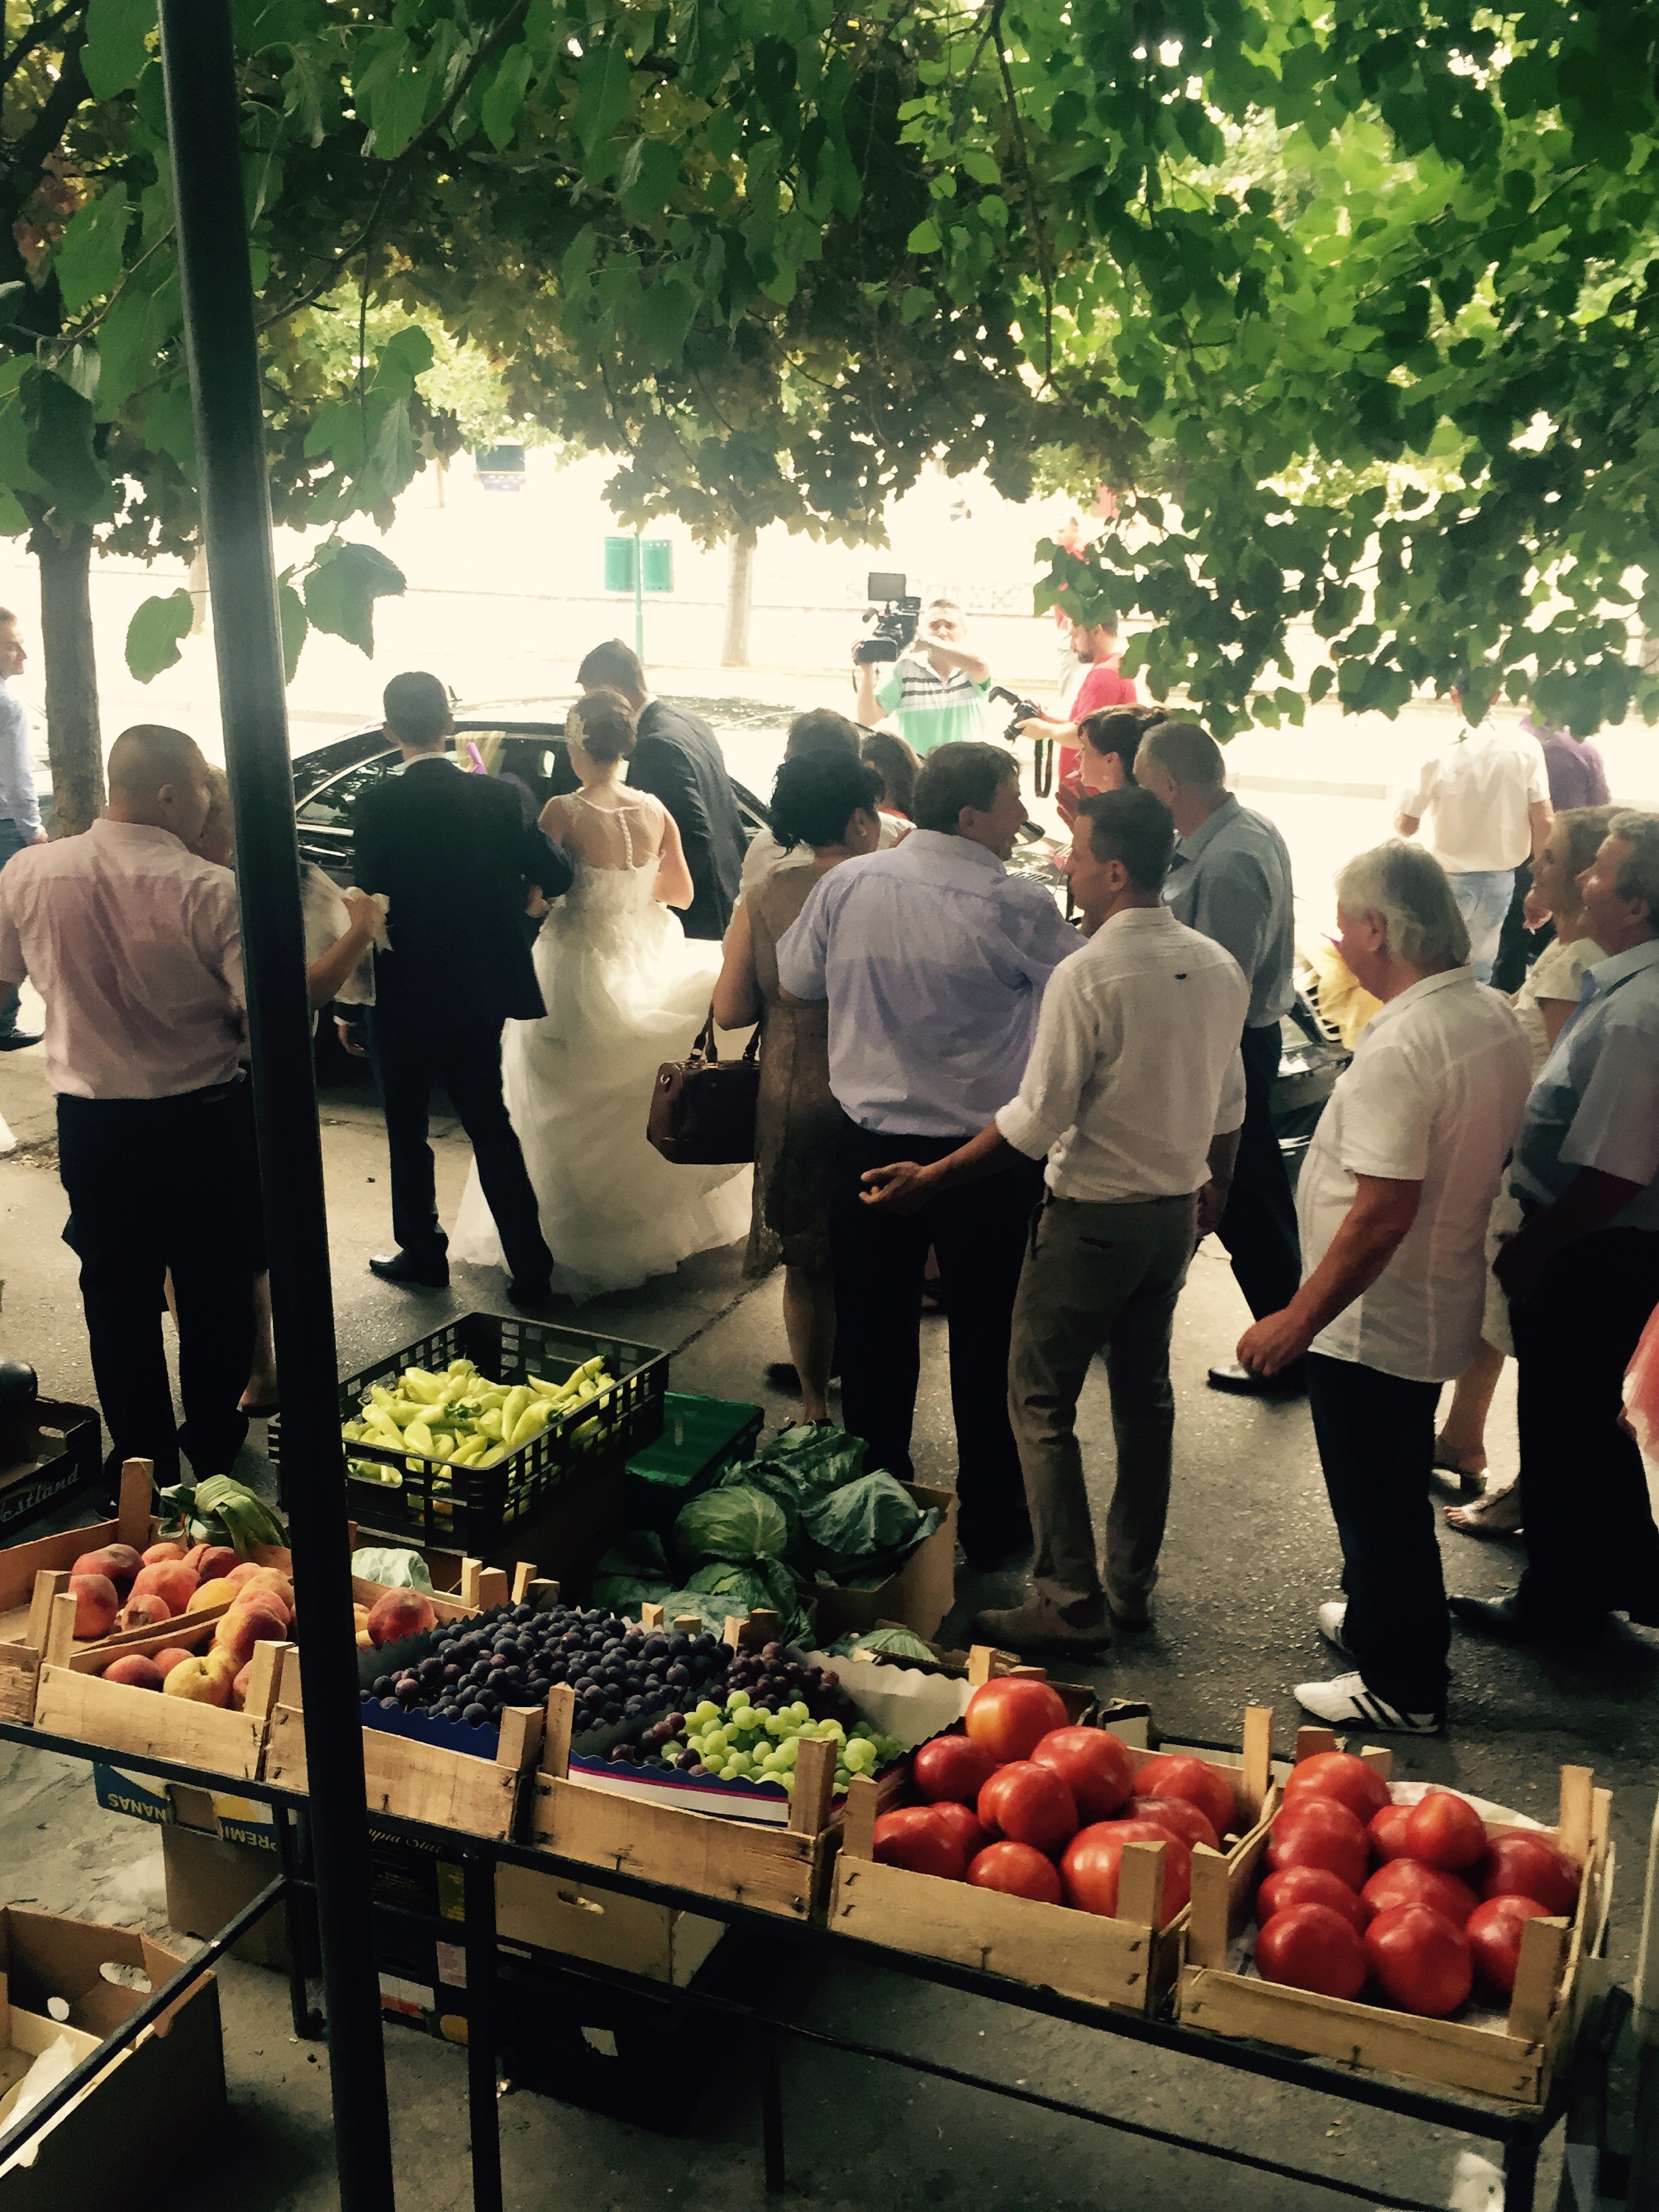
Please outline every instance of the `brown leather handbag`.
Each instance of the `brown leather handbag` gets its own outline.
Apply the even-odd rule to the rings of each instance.
[[[666,1159],[677,1164],[735,1164],[752,1161],[755,1155],[757,1110],[760,1073],[757,1057],[761,1034],[758,1024],[742,1058],[723,1063],[719,1060],[713,1010],[685,1060],[661,1064],[653,1091],[646,1133],[649,1142]]]

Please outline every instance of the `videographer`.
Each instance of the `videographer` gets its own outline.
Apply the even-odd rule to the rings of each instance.
[[[909,647],[878,677],[884,664],[869,656],[872,640],[863,640],[854,650],[857,720],[869,726],[890,714],[902,738],[922,757],[945,743],[987,738],[985,701],[989,686],[989,666],[981,658],[964,649],[965,625],[960,606],[942,598],[928,603],[919,611],[917,634]]]
[[[1069,707],[1069,719],[1038,715],[1020,724],[1020,735],[1030,740],[1048,738],[1059,744],[1059,777],[1062,784],[1078,779],[1080,765],[1078,742],[1079,726],[1090,715],[1109,708],[1133,706],[1137,696],[1133,681],[1121,675],[1118,664],[1122,652],[1115,620],[1091,624],[1073,622],[1070,635],[1071,651],[1086,670]]]

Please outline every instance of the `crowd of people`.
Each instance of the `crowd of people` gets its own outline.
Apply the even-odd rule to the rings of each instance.
[[[750,842],[708,726],[652,694],[637,656],[613,641],[584,659],[565,732],[570,787],[545,800],[456,759],[449,694],[432,675],[395,677],[383,711],[403,765],[358,799],[350,891],[310,871],[303,890],[310,999],[374,1065],[386,1121],[395,1249],[368,1264],[411,1292],[447,1286],[451,1259],[501,1268],[516,1306],[633,1285],[744,1233],[751,1275],[781,1267],[788,1359],[771,1370],[814,1422],[839,1416],[876,1466],[909,1476],[925,1306],[946,1315],[961,1543],[972,1569],[1031,1568],[1028,1598],[979,1617],[975,1634],[1021,1652],[1091,1651],[1151,1626],[1174,1465],[1173,1320],[1197,1243],[1218,1236],[1252,1321],[1209,1367],[1216,1389],[1308,1399],[1344,1569],[1318,1625],[1346,1667],[1295,1694],[1330,1725],[1431,1733],[1445,1723],[1453,1619],[1482,1635],[1590,1644],[1615,1614],[1659,1626],[1659,1548],[1640,1451],[1623,1423],[1623,1378],[1659,1297],[1659,817],[1613,807],[1595,750],[1559,731],[1464,726],[1400,800],[1395,839],[1356,856],[1337,875],[1334,948],[1353,1045],[1291,1188],[1270,1108],[1297,959],[1291,859],[1278,830],[1227,789],[1222,750],[1197,722],[1135,702],[1107,626],[1074,626],[1082,684],[1068,708],[1024,729],[1060,740],[1071,912],[1008,862],[1027,817],[1015,751],[980,734],[988,677],[955,606],[936,601],[888,672],[857,663],[854,719],[826,707],[792,722],[765,831]],[[221,1473],[275,1397],[242,1010],[241,954],[224,781],[182,732],[140,725],[112,750],[107,812],[82,836],[43,842],[1,712],[0,1045],[17,1041],[17,986],[36,983],[95,1376],[115,1455]],[[646,1140],[652,1086],[707,1024],[759,1032],[753,1163],[673,1165]],[[1496,1381],[1516,1358],[1520,1478],[1450,1510],[1460,1529],[1522,1532],[1527,1569],[1510,1598],[1447,1598],[1436,1530],[1433,1469],[1480,1483]],[[1097,1352],[1103,1356],[1116,1451],[1109,1510],[1096,1531],[1078,1431],[1078,1405]],[[441,1223],[427,1118],[441,1085],[471,1140],[472,1170],[451,1231]],[[176,1427],[160,1320],[165,1297],[178,1319],[184,1423]],[[0,671],[21,665],[15,623],[0,615]]]

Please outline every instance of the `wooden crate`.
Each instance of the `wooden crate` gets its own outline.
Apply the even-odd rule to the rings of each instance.
[[[732,1900],[804,1921],[822,1917],[840,1825],[831,1810],[836,1747],[828,1740],[801,1741],[787,1826],[761,1826],[622,1796],[569,1778],[568,1756],[574,1716],[574,1693],[560,1684],[548,1699],[545,1756],[531,1796],[531,1842],[563,1858],[607,1867],[684,1891]]]
[[[149,1462],[129,1461],[122,1469],[118,1518],[43,1537],[0,1552],[0,1717],[27,1723],[33,1719],[38,1681],[54,1598],[67,1588],[70,1567],[82,1553],[118,1540],[141,1552],[155,1540]],[[108,1640],[118,1649],[136,1648],[118,1637]]]
[[[1525,1923],[1515,1990],[1504,2029],[1419,2017],[1382,2006],[1301,1991],[1228,1968],[1229,1938],[1243,1923],[1225,1920],[1213,1884],[1194,1881],[1186,1966],[1180,1978],[1178,2008],[1182,2022],[1219,2034],[1274,2044],[1353,2069],[1379,2071],[1528,2106],[1546,2102],[1558,2063],[1570,2047],[1584,1996],[1586,1962],[1600,1950],[1611,1892],[1613,1856],[1607,1832],[1612,1793],[1595,1788],[1590,1768],[1563,1766],[1558,1826],[1547,1833],[1582,1869],[1580,1893],[1573,1918],[1538,1918]],[[1334,1745],[1328,1731],[1304,1730],[1297,1740],[1298,1759]],[[1267,1838],[1265,1827],[1249,1840],[1248,1895]],[[1392,1754],[1382,1750],[1361,1754],[1387,1775]],[[1488,1820],[1489,1837],[1504,1832],[1516,1824]]]
[[[46,1733],[74,1737],[112,1752],[153,1756],[246,1779],[259,1778],[281,1656],[294,1647],[275,1642],[257,1644],[244,1711],[238,1711],[104,1680],[97,1670],[108,1663],[110,1654],[102,1649],[76,1651],[63,1663],[54,1663],[52,1654],[72,1629],[74,1600],[62,1595],[53,1601],[53,1622],[48,1632],[48,1656],[39,1674],[34,1722]]]
[[[1131,1843],[1123,1850],[1117,1915],[1107,1917],[880,1864],[873,1859],[874,1791],[857,1780],[849,1790],[845,1834],[835,1872],[828,1924],[840,1933],[1050,1989],[1070,1997],[1146,2014],[1158,2009],[1176,1983],[1192,1908],[1186,1906],[1161,1926],[1164,1845]],[[1239,1808],[1239,1838],[1228,1853],[1194,1850],[1193,1872],[1196,1895],[1201,1861],[1208,1863],[1224,1911],[1243,1925],[1253,1892],[1253,1869],[1277,1796],[1270,1778],[1271,1711],[1252,1708],[1245,1713],[1244,1752],[1237,1764],[1205,1752],[1194,1753],[1225,1771]],[[1130,1746],[1137,1771],[1158,1753]]]
[[[367,1727],[362,1732],[367,1799],[369,1809],[507,1841],[517,1837],[525,1787],[541,1749],[544,1719],[539,1707],[519,1707],[502,1711],[496,1756],[490,1759]],[[308,1792],[308,1772],[297,1652],[289,1649],[270,1722],[264,1778],[288,1790]]]

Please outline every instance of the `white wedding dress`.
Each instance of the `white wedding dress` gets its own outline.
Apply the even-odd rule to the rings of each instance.
[[[747,1165],[700,1168],[670,1164],[646,1140],[647,1119],[660,1063],[685,1056],[706,1018],[722,954],[719,944],[686,939],[676,915],[653,897],[658,854],[635,866],[629,822],[648,830],[654,801],[641,794],[619,810],[591,808],[621,830],[618,865],[594,866],[577,857],[573,887],[550,907],[532,956],[547,1011],[544,1019],[506,1024],[503,1043],[503,1094],[538,1200],[542,1230],[554,1257],[553,1289],[578,1299],[637,1285],[696,1253],[731,1243],[749,1231],[752,1169]],[[451,1260],[504,1267],[504,1254],[473,1164],[449,1245]],[[586,804],[575,793],[565,805]]]

